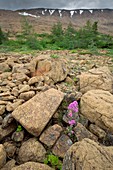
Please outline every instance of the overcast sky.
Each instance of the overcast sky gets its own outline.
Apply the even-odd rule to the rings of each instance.
[[[14,10],[18,9],[33,8],[59,8],[72,9],[76,9],[91,8],[89,9],[94,8],[109,8],[113,9],[113,0],[0,0],[0,9],[9,9]]]

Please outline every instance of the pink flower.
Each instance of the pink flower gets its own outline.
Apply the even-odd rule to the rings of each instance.
[[[75,101],[71,103],[70,103],[68,107],[69,110],[76,112],[78,112],[78,103],[79,102]]]
[[[71,117],[72,117],[72,111],[70,111],[68,115]]]
[[[76,124],[75,120],[72,120],[68,121],[69,125],[73,125]]]

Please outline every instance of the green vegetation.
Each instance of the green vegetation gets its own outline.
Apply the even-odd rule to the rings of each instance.
[[[113,46],[113,38],[112,36],[103,34],[98,32],[98,22],[91,23],[90,21],[87,21],[86,25],[78,30],[75,30],[75,29],[71,23],[66,27],[68,28],[63,29],[62,24],[59,22],[52,27],[51,32],[50,34],[45,33],[41,34],[37,34],[33,29],[33,26],[29,24],[29,21],[25,18],[27,17],[23,17],[22,24],[22,31],[21,33],[16,35],[16,37],[9,37],[0,29],[0,52],[6,52],[10,51],[19,52],[28,52],[39,50],[62,50],[66,49],[71,50],[72,53],[89,54],[99,54],[99,50],[97,49],[105,49],[109,50],[108,54],[111,55]],[[54,58],[58,58],[58,56],[51,55],[53,56],[50,57]],[[82,50],[84,49],[85,51]]]
[[[16,132],[19,132],[23,130],[21,125],[18,125],[17,130],[16,128]]]
[[[53,54],[49,57],[54,58],[59,58],[59,56],[54,54]]]
[[[50,165],[51,167],[57,169],[57,170],[61,170],[62,168],[62,164],[58,157],[52,154],[48,154],[50,155],[47,155],[47,157],[44,161],[44,164]]]
[[[0,29],[0,44],[3,44],[7,39],[7,34],[2,31],[1,26]]]

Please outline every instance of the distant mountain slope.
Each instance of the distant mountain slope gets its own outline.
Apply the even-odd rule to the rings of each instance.
[[[24,9],[15,11],[5,10],[0,10],[0,26],[1,26],[3,30],[8,31],[12,31],[10,32],[16,33],[21,31],[22,20],[23,16],[26,16],[36,32],[41,33],[46,32],[50,32],[52,26],[59,21],[61,22],[64,28],[71,22],[77,30],[80,26],[81,27],[89,20],[93,21],[91,22],[98,21],[99,29],[100,32],[108,34],[113,35],[113,10],[111,9],[79,9],[75,10],[55,9],[51,9],[39,8],[37,9]]]

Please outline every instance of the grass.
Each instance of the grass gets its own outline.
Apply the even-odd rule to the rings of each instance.
[[[32,27],[26,19],[27,18],[24,18],[22,24],[22,33],[16,33],[18,34],[14,37],[9,36],[5,41],[4,40],[0,46],[0,52],[5,52],[3,53],[11,52],[15,52],[27,54],[31,53],[32,54],[36,53],[37,51],[44,50],[70,50],[70,53],[76,53],[80,55],[100,55],[113,57],[113,37],[99,33],[97,27],[97,22],[94,22],[93,24],[88,21],[85,26],[81,29],[78,30],[78,31],[74,29],[72,25],[68,25],[68,26],[64,31],[61,23],[58,23],[54,25],[52,29],[50,34],[46,33],[38,34],[34,32]],[[50,56],[52,57],[50,58],[59,58],[59,56],[54,54]],[[103,50],[104,51],[106,52],[104,54]]]

